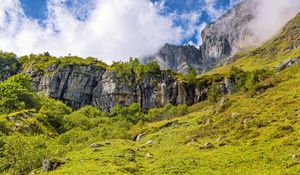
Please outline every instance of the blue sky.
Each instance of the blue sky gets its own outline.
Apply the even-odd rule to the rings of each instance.
[[[102,59],[108,63],[118,60],[126,60],[130,57],[142,57],[157,52],[165,43],[178,44],[194,44],[197,48],[201,43],[201,32],[208,23],[213,21],[223,14],[240,0],[1,0],[0,9],[0,49],[6,51],[12,51],[19,55],[42,53],[46,51],[55,56],[62,56],[70,54],[85,57],[91,56]]]

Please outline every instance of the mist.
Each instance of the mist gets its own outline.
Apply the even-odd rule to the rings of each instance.
[[[255,12],[253,20],[251,20],[248,26],[253,35],[251,39],[254,44],[260,44],[270,39],[280,32],[287,22],[290,20],[300,12],[300,0],[252,0],[255,5],[253,5],[257,8],[253,11]]]

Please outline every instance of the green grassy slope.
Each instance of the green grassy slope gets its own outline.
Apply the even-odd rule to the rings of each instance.
[[[214,112],[219,108],[219,104],[212,104],[207,101],[190,107],[190,114],[174,119],[134,126],[131,131],[133,136],[137,133],[146,132],[145,136],[138,142],[127,140],[108,140],[103,142],[99,138],[99,143],[103,145],[99,150],[90,149],[88,141],[82,149],[68,153],[64,158],[66,163],[58,169],[47,174],[146,174],[251,174],[300,174],[300,122],[299,118],[300,112],[300,65],[297,65],[278,74],[279,84],[263,93],[252,97],[246,93],[241,93],[226,97],[230,105],[222,112]],[[205,149],[200,149],[207,142],[211,142],[215,148]],[[154,142],[150,145],[146,144],[149,140]],[[223,136],[222,140],[216,141]],[[148,158],[147,154],[152,154]]]
[[[128,140],[97,140],[97,136],[93,136],[94,140],[81,143],[81,147],[65,155],[61,159],[65,160],[65,164],[56,170],[46,173],[36,169],[36,173],[46,174],[166,174],[246,174],[279,174],[300,174],[300,122],[299,118],[300,112],[300,64],[276,74],[276,85],[262,93],[254,95],[249,92],[242,92],[226,97],[226,106],[220,106],[220,101],[216,104],[206,101],[190,107],[188,115],[168,120],[135,125],[130,131],[132,138],[139,133],[146,133],[139,142]],[[231,59],[234,62],[207,73],[208,75],[218,73],[227,73],[230,67],[235,66],[247,70],[266,68],[273,69],[278,64],[292,57],[300,57],[299,43],[300,39],[300,13],[296,18],[289,22],[280,34],[260,47],[251,51],[240,54]],[[92,143],[103,144],[100,148],[95,150],[88,147]],[[203,149],[203,145],[208,142],[212,143],[215,147]],[[148,145],[150,139],[153,143]]]

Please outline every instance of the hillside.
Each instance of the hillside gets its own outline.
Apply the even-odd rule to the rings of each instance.
[[[300,174],[300,108],[300,13],[283,28],[281,33],[257,48],[252,48],[237,54],[227,59],[217,68],[197,76],[195,69],[189,69],[186,75],[168,70],[162,70],[156,62],[142,64],[136,59],[131,58],[128,62],[118,62],[108,65],[94,58],[83,58],[71,56],[57,58],[48,53],[18,57],[12,53],[0,52],[0,174],[41,174],[45,175],[70,174],[135,174],[139,175],[156,174],[211,174],[246,175],[258,174],[287,175]]]

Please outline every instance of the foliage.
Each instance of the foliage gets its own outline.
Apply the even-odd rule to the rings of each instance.
[[[47,139],[42,136],[25,136],[16,134],[5,138],[5,146],[4,144],[2,155],[0,159],[0,173],[7,169],[13,174],[26,174],[30,172],[33,168],[37,168],[41,166],[44,159],[47,155]]]
[[[18,74],[16,75],[9,78],[9,79],[2,83],[0,83],[0,113],[8,113],[19,110],[32,108],[36,107],[37,109],[39,105],[39,101],[36,94],[33,92],[30,81],[30,77],[27,75],[22,74]]]
[[[133,77],[137,79],[140,79],[146,75],[154,77],[159,77],[161,73],[160,67],[157,62],[151,62],[147,64],[141,64],[137,58],[129,58],[131,59],[127,62],[114,62],[109,69],[114,70],[117,72],[117,77],[124,78],[128,78]]]
[[[213,83],[208,92],[208,100],[213,103],[216,103],[218,100],[219,95],[220,97],[220,91],[219,86],[215,83]]]
[[[148,121],[157,121],[169,119],[176,117],[178,117],[186,114],[187,112],[187,107],[186,105],[182,105],[174,106],[170,104],[168,104],[163,107],[164,108],[156,108],[150,109],[146,115],[145,114],[145,119]]]
[[[67,115],[71,113],[72,112],[71,108],[67,106],[63,103],[60,101],[58,101],[45,97],[42,96],[41,105],[42,103],[41,107],[39,111],[40,114],[43,114],[47,116],[47,120],[50,124],[52,126],[57,130],[57,132],[61,133],[65,130],[63,127],[63,119],[64,115]]]
[[[196,82],[197,72],[194,68],[190,67],[189,66],[187,74],[185,75],[185,79],[188,84],[196,84]]]
[[[104,120],[103,117],[104,114],[99,110],[98,109],[91,106],[86,106],[68,115],[65,115],[64,118],[64,129],[66,130],[70,130],[74,128],[79,127],[86,130],[91,129],[97,127],[99,123],[105,122],[105,118]]]
[[[132,103],[132,104],[126,107],[121,107],[118,105],[117,105],[111,109],[111,111],[109,114],[109,116],[116,120],[121,121],[127,122],[128,123],[135,124],[140,121],[143,120],[143,114],[138,104],[136,103]]]

